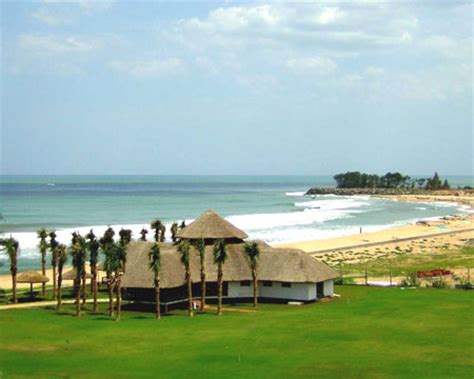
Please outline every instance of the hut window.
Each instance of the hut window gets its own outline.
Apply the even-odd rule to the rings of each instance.
[[[245,281],[240,281],[240,286],[243,287],[249,287],[251,283],[250,282],[249,280],[243,280]]]
[[[272,287],[273,284],[272,281],[262,281],[263,286],[266,287]]]
[[[287,282],[283,282],[281,283],[282,287],[289,288],[291,288],[291,283]]]

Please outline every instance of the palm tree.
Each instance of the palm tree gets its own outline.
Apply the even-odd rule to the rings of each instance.
[[[40,240],[38,247],[40,251],[41,255],[41,259],[42,273],[44,275],[46,275],[46,256],[48,248],[47,237],[48,237],[48,233],[46,229],[42,228],[37,231],[37,235]],[[45,295],[46,289],[46,283],[42,283],[42,295]]]
[[[100,245],[92,229],[91,229],[89,233],[85,236],[88,241],[87,246],[88,246],[90,267],[91,273],[91,291],[93,295],[93,312],[97,312],[97,296],[98,292],[97,279],[97,268],[99,249]]]
[[[202,312],[205,308],[206,302],[206,284],[205,261],[205,241],[204,239],[200,239],[195,242],[195,246],[197,250],[200,260],[200,268],[201,290],[201,300],[200,309]]]
[[[75,237],[75,243],[71,247],[72,265],[76,272],[76,276],[74,282],[74,286],[76,298],[76,317],[80,317],[81,313],[81,280],[83,276],[83,272],[85,268],[86,256],[87,249],[86,242],[81,236],[77,235]]]
[[[171,233],[172,241],[174,244],[177,240],[177,238],[176,236],[178,232],[179,228],[177,222],[174,222],[171,227]]]
[[[50,231],[49,234],[50,241],[49,243],[49,247],[51,251],[51,263],[53,271],[53,298],[56,298],[57,284],[57,276],[56,272],[58,256],[57,248],[59,244],[56,239],[56,235],[55,231]]]
[[[127,245],[132,239],[132,230],[128,229],[121,229],[119,232],[120,242],[121,240],[122,244]]]
[[[59,244],[56,249],[57,253],[58,267],[58,272],[57,293],[57,310],[59,311],[61,307],[62,293],[62,277],[64,264],[65,264],[67,260],[67,256],[66,247],[64,244]]]
[[[79,278],[79,282],[78,289],[79,287],[80,296],[82,300],[81,304],[84,305],[86,301],[86,271],[85,267],[87,256],[88,247],[85,239],[77,232],[72,232],[71,247],[79,243],[80,245],[84,247],[84,255],[85,253],[84,259],[83,266],[80,270],[81,274]]]
[[[161,319],[160,302],[160,281],[161,259],[161,254],[159,245],[156,242],[151,249],[149,255],[150,262],[149,265],[150,269],[153,271],[154,275],[155,294],[156,306],[156,319]]]
[[[181,261],[184,266],[185,270],[185,279],[187,284],[188,296],[188,313],[189,317],[193,317],[192,291],[192,284],[190,266],[190,257],[189,253],[190,249],[190,245],[189,242],[184,240],[179,243],[178,247],[178,251],[180,254]]]
[[[223,273],[223,267],[222,267],[225,262],[227,258],[227,254],[226,245],[224,240],[220,240],[215,243],[213,252],[214,254],[214,264],[218,264],[217,265],[218,300],[217,315],[222,315],[222,295]]]
[[[141,236],[140,240],[142,241],[146,241],[147,240],[146,235],[148,232],[149,231],[145,228],[141,228],[143,229],[140,232]]]
[[[164,242],[165,241],[165,237],[166,227],[164,224],[161,224],[160,231],[160,242]]]
[[[258,244],[255,242],[250,243],[244,243],[244,253],[246,257],[252,274],[253,290],[253,304],[256,308],[258,299],[257,298],[257,269],[260,252]]]
[[[17,269],[17,260],[19,249],[19,243],[14,238],[10,237],[10,238],[0,240],[0,245],[3,251],[4,250],[10,261],[10,270],[12,278],[12,290],[13,294],[12,299],[13,303],[18,303],[17,296],[17,283],[16,279],[18,267]]]
[[[120,242],[111,245],[105,260],[104,265],[107,272],[114,273],[114,277],[111,279],[112,283],[112,288],[115,288],[116,292],[116,315],[115,317],[116,321],[119,321],[121,316],[121,275],[123,271],[123,265],[125,261],[126,253],[126,245]],[[109,315],[113,316],[113,312]]]
[[[114,311],[113,296],[113,292],[112,271],[108,270],[108,265],[106,265],[107,261],[109,259],[109,254],[112,246],[114,242],[113,238],[115,234],[114,230],[109,227],[104,233],[103,237],[99,241],[101,249],[105,256],[104,268],[105,268],[107,279],[108,292],[109,300],[109,316],[112,316]]]
[[[161,220],[156,219],[151,222],[150,226],[154,231],[154,236],[155,242],[159,242],[160,240],[160,233],[162,228],[162,224]]]

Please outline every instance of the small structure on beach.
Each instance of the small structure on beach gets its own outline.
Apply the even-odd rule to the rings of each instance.
[[[290,301],[311,302],[326,296],[333,296],[333,280],[339,276],[333,269],[301,250],[274,248],[262,241],[256,241],[260,250],[260,256],[258,266],[258,293],[260,302],[286,302]],[[207,298],[211,299],[217,297],[217,268],[213,261],[213,244],[216,240],[225,239],[228,257],[224,265],[223,297],[225,302],[231,303],[252,301],[251,273],[244,252],[244,240],[248,235],[233,225],[213,211],[208,211],[178,233],[178,238],[191,240],[204,239],[206,243],[205,264],[207,288]],[[149,252],[154,243],[139,241],[129,243],[127,258],[127,270],[122,277],[122,286],[125,298],[137,301],[154,302],[154,278],[149,266]],[[160,285],[162,304],[173,304],[187,299],[187,290],[185,284],[185,272],[175,245],[168,243],[160,243],[161,261]],[[196,250],[192,248],[190,260],[191,273],[193,284],[192,290],[195,297],[200,296],[200,262]]]
[[[33,284],[41,284],[49,282],[49,278],[45,276],[40,273],[32,271],[33,272],[26,272],[18,274],[16,279],[17,283],[29,283],[30,285],[30,295],[33,295]]]

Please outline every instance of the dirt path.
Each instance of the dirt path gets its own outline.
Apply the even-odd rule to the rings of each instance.
[[[39,301],[35,302],[24,303],[4,305],[0,306],[0,311],[3,310],[9,310],[26,308],[43,307],[47,306],[56,305],[58,301]],[[75,303],[75,299],[70,299],[72,300],[64,300],[63,299],[62,304],[73,304]],[[98,299],[98,303],[102,303],[110,301],[107,299]],[[85,303],[88,304],[90,303]]]

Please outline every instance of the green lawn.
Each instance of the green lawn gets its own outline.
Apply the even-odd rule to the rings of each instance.
[[[198,315],[191,320],[178,311],[157,322],[150,313],[125,312],[121,322],[115,322],[102,315],[87,315],[78,320],[72,316],[73,306],[66,307],[64,314],[57,314],[51,309],[37,309],[0,311],[0,378],[209,378],[311,378],[472,378],[474,374],[473,330],[474,326],[474,292],[458,290],[414,289],[354,287],[335,287],[341,298],[306,306],[262,305],[256,313],[226,313],[222,318],[211,314]]]

